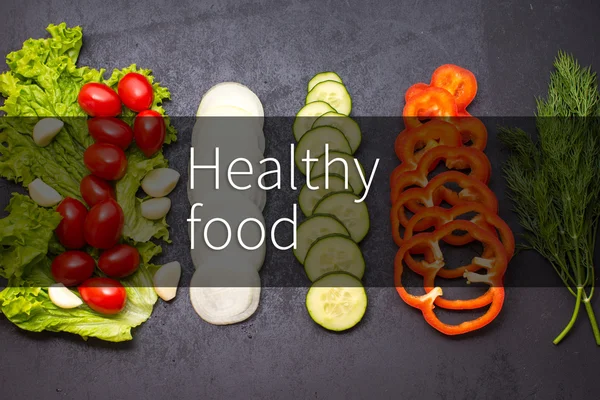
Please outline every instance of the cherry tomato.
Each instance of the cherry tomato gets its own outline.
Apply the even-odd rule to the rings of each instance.
[[[109,249],[116,245],[121,235],[124,224],[124,215],[122,210],[118,203],[112,199],[107,199],[97,204],[90,209],[84,223],[84,236],[87,243],[96,248],[101,249]]]
[[[117,180],[123,177],[126,171],[127,165],[127,161],[126,156],[123,150],[113,144],[107,143],[94,143],[85,150],[84,155],[84,164],[91,172],[93,174],[105,180]]]
[[[440,117],[449,117],[456,116],[458,111],[455,99],[447,90],[436,87],[429,87],[416,93],[407,101],[403,110],[404,121],[407,128],[412,128],[421,125],[421,118],[426,119]]]
[[[101,142],[114,144],[124,150],[130,145],[133,139],[133,130],[128,124],[120,119],[113,117],[95,117],[88,120],[87,123],[89,132],[96,142]]]
[[[468,70],[452,64],[446,64],[437,68],[432,75],[431,85],[445,89],[455,97],[457,105],[459,109],[465,109],[473,100],[477,92],[477,82],[473,73]]]
[[[106,84],[93,82],[84,84],[78,95],[78,102],[80,106],[88,115],[93,116],[107,117],[120,115],[121,111],[121,101],[117,93]]]
[[[153,90],[151,85],[147,78],[143,75],[135,72],[130,72],[121,79],[118,84],[118,94],[123,104],[134,111],[139,112],[149,109],[151,107],[153,100]]]
[[[166,129],[163,117],[158,112],[151,110],[147,110],[139,113],[135,118],[133,127],[135,140],[138,146],[147,157],[154,155],[160,149],[164,142],[166,134]]]
[[[115,199],[115,195],[114,190],[110,183],[94,175],[88,175],[81,180],[80,187],[80,191],[83,198],[90,208],[102,201],[110,198]]]
[[[405,101],[407,101],[416,94],[421,92],[423,90],[429,88],[429,85],[425,83],[417,83],[408,88],[405,94]]]
[[[116,278],[123,278],[135,272],[139,266],[140,262],[140,256],[138,250],[134,247],[125,244],[121,244],[103,252],[99,257],[98,264],[99,269],[107,275]]]
[[[116,314],[123,310],[126,304],[127,296],[126,290],[120,282],[111,278],[98,277],[87,280],[77,288],[84,302],[93,310],[99,313],[111,315]]]
[[[84,222],[88,213],[88,211],[84,204],[78,200],[67,196],[59,205],[56,210],[63,218],[55,230],[55,232],[61,244],[68,249],[79,249],[85,246],[86,242],[83,234],[84,230]]]
[[[51,272],[54,279],[57,283],[62,283],[66,286],[75,286],[80,284],[92,276],[95,268],[95,261],[90,255],[85,252],[77,250],[72,250],[63,253],[56,257],[54,259],[51,265]]]

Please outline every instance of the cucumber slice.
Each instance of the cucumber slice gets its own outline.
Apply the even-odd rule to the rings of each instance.
[[[329,161],[330,161],[336,158],[341,158],[345,160],[348,166],[348,182],[352,187],[355,194],[360,194],[364,189],[364,184],[358,171],[354,160],[356,159],[347,153],[332,151],[330,148],[329,157]],[[312,179],[325,174],[325,156],[323,155],[312,165],[310,173],[311,179]],[[345,170],[343,165],[341,162],[337,161],[330,165],[328,171],[329,175],[336,174],[345,177]],[[358,164],[362,172],[363,176],[365,176],[365,171],[360,161]]]
[[[317,118],[326,113],[336,111],[328,104],[321,101],[316,101],[309,104],[306,104],[296,115],[293,126],[293,131],[296,141],[299,141],[304,134],[312,128],[312,125]]]
[[[299,205],[304,215],[308,217],[312,215],[313,210],[318,201],[326,195],[330,193],[344,191],[353,191],[352,187],[349,182],[347,189],[345,186],[345,180],[342,176],[335,174],[329,174],[329,188],[325,189],[325,175],[324,174],[315,178],[311,178],[311,185],[314,187],[319,187],[319,189],[313,190],[309,189],[306,183],[301,190],[299,196]]]
[[[314,215],[302,222],[297,229],[297,245],[293,252],[300,263],[303,264],[307,253],[310,247],[318,238],[335,233],[336,234],[350,236],[347,230],[341,221],[330,215],[322,214],[320,215]]]
[[[328,214],[333,215],[339,219],[344,225],[350,234],[351,238],[357,243],[361,241],[366,235],[369,230],[370,223],[368,210],[364,201],[359,203],[354,202],[360,198],[353,193],[345,192],[332,193],[327,195],[317,203],[313,212],[316,214]]]
[[[324,275],[331,272],[346,272],[351,274],[357,278],[362,279],[365,269],[365,261],[358,245],[350,238],[344,235],[333,234],[318,239],[309,249],[305,259],[304,266],[307,276],[313,283]]]
[[[310,154],[311,158],[317,158],[325,153],[325,145],[329,143],[329,151],[340,151],[348,154],[351,150],[348,142],[342,132],[335,128],[327,126],[324,126],[312,129],[304,134],[298,144],[295,151],[295,163],[299,170],[304,174],[306,174],[306,164],[301,160],[306,156],[307,150],[310,150]]]
[[[352,107],[352,100],[345,86],[341,83],[329,80],[317,84],[306,96],[306,104],[307,104],[317,101],[324,101],[335,109],[336,112],[346,115],[350,114]]]
[[[341,78],[337,73],[330,71],[326,71],[328,72],[322,72],[317,74],[312,78],[311,79],[308,84],[307,92],[309,92],[318,84],[325,81],[332,80],[330,81],[335,81],[341,83],[343,83]]]
[[[351,118],[345,115],[334,112],[329,112],[316,119],[312,126],[313,129],[320,126],[331,126],[338,129],[344,134],[350,145],[353,154],[358,148],[362,139],[362,134],[359,125]]]
[[[357,278],[345,273],[332,273],[324,276],[315,282],[308,291],[306,298],[306,307],[309,314],[315,322],[326,329],[333,331],[343,331],[351,328],[357,324],[364,316],[368,302],[366,292],[362,284]]]

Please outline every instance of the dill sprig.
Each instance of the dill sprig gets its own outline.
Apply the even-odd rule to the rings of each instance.
[[[537,99],[537,111],[536,118],[537,140],[520,129],[501,129],[500,139],[512,151],[503,169],[516,212],[525,231],[524,236],[528,247],[535,250],[548,260],[569,291],[577,299],[571,320],[553,342],[557,345],[573,327],[583,303],[591,324],[596,343],[600,346],[600,333],[590,301],[594,292],[595,274],[593,260],[600,210],[600,126],[596,117],[600,116],[600,98],[596,76],[589,67],[583,69],[572,56],[559,52],[554,64],[555,70],[551,75],[547,97]]]

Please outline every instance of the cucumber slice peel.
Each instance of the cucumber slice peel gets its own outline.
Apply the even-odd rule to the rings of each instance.
[[[341,77],[336,73],[332,71],[325,71],[327,72],[322,72],[315,75],[308,83],[307,92],[309,92],[318,84],[324,81],[329,81],[327,80],[335,81],[341,83],[343,83]]]
[[[354,202],[360,198],[356,195],[348,192],[338,192],[329,194],[319,201],[312,213],[319,214],[323,213],[333,215],[342,222],[353,240],[358,243],[365,237],[369,230],[370,223],[368,210],[364,201],[358,203]]]
[[[313,190],[308,188],[306,183],[300,191],[298,203],[304,215],[308,217],[312,215],[315,206],[321,198],[330,193],[344,191],[348,191],[353,192],[353,189],[350,183],[348,183],[348,188],[345,187],[345,179],[340,175],[329,173],[329,188],[325,189],[325,175],[323,174],[314,178],[311,178],[311,186],[320,188],[316,190]]]
[[[314,282],[324,275],[331,272],[345,272],[355,276],[358,280],[362,279],[365,269],[365,261],[359,247],[352,239],[345,235],[331,234],[318,239],[312,244],[307,253],[304,264],[305,271],[309,279]]]
[[[352,105],[351,97],[346,88],[342,83],[329,80],[318,83],[307,95],[305,103],[308,104],[317,101],[323,101],[327,103],[336,110],[335,111],[341,114],[348,115],[351,113]]]
[[[329,273],[313,283],[306,296],[306,307],[309,314],[313,320],[319,325],[331,331],[343,331],[352,328],[361,321],[366,311],[368,301],[365,289],[359,280],[351,275],[346,273]]]
[[[297,242],[296,247],[293,251],[295,256],[300,263],[303,264],[307,253],[310,247],[315,241],[321,237],[332,234],[338,234],[350,237],[350,235],[344,224],[335,217],[331,215],[323,214],[315,214],[303,221],[297,228]]]
[[[362,140],[362,134],[359,125],[351,118],[345,115],[334,112],[329,112],[316,119],[312,126],[313,129],[320,126],[331,126],[337,128],[344,134],[350,145],[353,154],[358,148]]]
[[[339,151],[347,153],[351,151],[350,146],[346,138],[341,131],[335,128],[327,126],[312,129],[304,134],[297,145],[295,152],[295,163],[300,172],[306,175],[306,163],[301,160],[306,156],[308,150],[310,150],[310,158],[317,158],[325,153],[325,145],[329,144],[329,152],[335,151]]]
[[[317,118],[326,113],[336,111],[328,104],[321,101],[316,101],[309,104],[306,104],[296,115],[293,126],[293,131],[296,141],[299,141],[304,134],[312,128],[312,125]]]

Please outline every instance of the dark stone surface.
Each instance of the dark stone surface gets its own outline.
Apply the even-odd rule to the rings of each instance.
[[[229,327],[214,327],[203,322],[193,313],[184,288],[172,304],[158,303],[151,319],[135,332],[135,341],[115,345],[94,340],[87,342],[73,336],[22,332],[1,317],[0,338],[3,350],[0,372],[1,398],[324,398],[561,399],[598,397],[593,380],[600,369],[600,359],[584,314],[566,341],[557,348],[550,342],[570,317],[574,299],[562,288],[509,288],[503,312],[493,325],[475,334],[457,338],[443,337],[424,323],[419,313],[403,304],[392,288],[370,288],[368,314],[357,328],[344,334],[330,334],[312,323],[304,308],[305,288],[270,288],[264,289],[259,311],[247,322]],[[170,88],[174,99],[166,106],[170,115],[193,115],[203,93],[215,83],[232,79],[246,84],[260,96],[268,116],[292,116],[301,107],[308,78],[321,70],[335,70],[341,75],[353,96],[355,116],[398,116],[407,86],[428,79],[436,65],[455,62],[476,72],[480,91],[469,111],[480,116],[532,115],[535,109],[534,97],[544,93],[555,55],[560,48],[573,53],[584,64],[600,65],[598,16],[600,8],[584,1],[460,1],[312,1],[188,1],[170,2],[154,0],[107,2],[29,2],[3,1],[0,7],[0,55],[16,49],[29,37],[41,37],[48,22],[84,26],[84,45],[79,63],[109,69],[134,63],[154,70],[156,78]],[[365,245],[368,264],[392,267],[393,245],[388,233],[387,177],[395,160],[391,147],[397,131],[368,132],[358,156],[368,166],[379,156],[382,160],[375,191],[368,197],[373,229]],[[164,260],[180,259],[187,271],[181,283],[187,284],[191,273],[184,220],[188,207],[183,183],[173,193],[174,206],[169,218],[176,244],[165,249]],[[503,217],[516,229],[516,222],[503,195],[498,144],[492,136],[488,150],[496,171],[491,185],[500,197]],[[177,144],[166,151],[176,169],[185,169],[190,131],[183,131]],[[276,155],[287,148],[292,132],[267,129],[267,154]],[[300,274],[290,252],[271,255],[265,268]],[[512,260],[511,269],[523,269],[543,262],[536,255],[524,253]],[[267,212],[288,201],[286,194],[271,194]],[[0,180],[0,205],[16,187]]]

